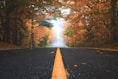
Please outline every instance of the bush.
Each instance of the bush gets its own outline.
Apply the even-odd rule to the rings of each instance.
[[[44,36],[42,41],[40,41],[39,47],[46,47],[48,43],[47,44],[48,36],[47,34],[46,36]]]

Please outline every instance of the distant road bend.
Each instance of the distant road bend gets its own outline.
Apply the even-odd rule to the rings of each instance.
[[[118,52],[114,51],[108,51],[95,49],[77,48],[35,48],[33,49],[23,49],[5,50],[1,50],[0,53],[0,79],[61,79],[59,78],[65,79],[118,79]],[[59,77],[59,72],[61,76]]]

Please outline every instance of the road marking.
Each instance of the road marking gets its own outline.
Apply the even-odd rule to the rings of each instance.
[[[53,68],[52,77],[51,79],[67,79],[67,77],[66,70],[65,70],[63,62],[61,53],[60,48],[57,48],[56,53],[56,55]]]

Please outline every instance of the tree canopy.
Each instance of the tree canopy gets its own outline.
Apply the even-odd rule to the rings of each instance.
[[[118,31],[117,33],[118,27],[118,1],[116,0],[11,0],[13,1],[7,0],[0,1],[0,41],[13,44],[20,46],[31,46],[29,45],[33,42],[35,47],[36,46],[46,37],[46,38],[48,42],[53,38],[53,36],[50,29],[39,27],[37,27],[37,21],[40,21],[46,17],[61,17],[65,19],[70,25],[67,25],[68,28],[65,31],[65,38],[67,41],[67,42],[71,44],[71,46],[77,47],[80,46],[98,46],[104,44],[108,42],[117,42],[118,40]],[[64,16],[61,11],[65,8],[67,8],[71,10],[70,13],[65,16]],[[32,38],[32,34],[33,32],[33,36]],[[48,35],[48,40],[47,38]],[[61,8],[62,8],[61,10],[60,9]]]

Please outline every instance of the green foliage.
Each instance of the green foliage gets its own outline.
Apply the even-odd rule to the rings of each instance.
[[[99,2],[99,0],[94,0],[97,2]]]
[[[52,3],[52,0],[49,0],[50,3]]]
[[[22,0],[18,3],[21,5],[25,5],[25,0]]]
[[[42,42],[41,40],[39,46],[42,47],[46,47],[47,45],[48,35],[44,36]]]
[[[20,0],[22,1],[14,1],[14,3],[10,3],[15,6],[20,6],[25,5],[25,0]]]
[[[97,9],[95,9],[94,12],[95,14],[99,14],[99,10]]]
[[[4,3],[0,2],[0,12],[1,14],[4,10],[4,6],[5,8]],[[1,15],[0,14],[0,16],[1,16]]]
[[[53,19],[59,18],[61,17],[57,15],[53,17],[55,18]]]
[[[29,47],[31,43],[31,40],[27,38],[23,40],[23,46],[25,47]]]
[[[67,28],[65,32],[65,35],[70,36],[72,35],[72,32],[70,28]]]
[[[25,0],[18,1],[14,0],[11,2],[7,2],[5,6],[6,11],[7,10],[11,10],[20,6],[26,5],[25,4]]]

